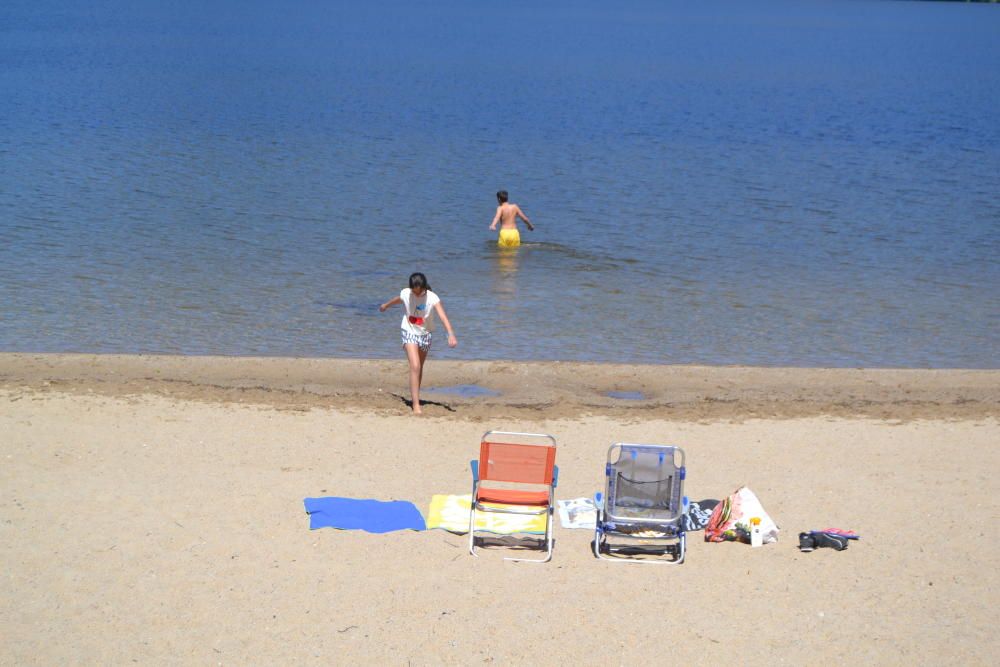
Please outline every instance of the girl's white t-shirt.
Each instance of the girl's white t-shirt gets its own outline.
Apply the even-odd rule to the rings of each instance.
[[[405,288],[399,293],[405,311],[402,319],[401,328],[413,334],[422,335],[433,331],[434,325],[434,306],[441,300],[433,291],[427,290],[419,297],[415,296],[410,288]]]

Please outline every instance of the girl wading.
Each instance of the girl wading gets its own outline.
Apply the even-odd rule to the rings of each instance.
[[[413,414],[422,414],[419,393],[421,387],[423,366],[431,346],[435,312],[439,316],[448,334],[448,346],[454,348],[458,343],[440,298],[431,289],[424,274],[417,272],[409,276],[409,287],[402,290],[400,294],[379,307],[380,313],[397,304],[402,304],[405,310],[401,324],[401,341],[409,363],[409,379]]]

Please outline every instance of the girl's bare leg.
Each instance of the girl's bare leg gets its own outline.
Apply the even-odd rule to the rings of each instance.
[[[422,378],[423,370],[429,350],[429,348],[425,350],[419,350],[420,368],[418,385],[422,388]]]
[[[414,414],[422,414],[422,410],[419,398],[419,392],[422,379],[422,371],[423,361],[426,357],[426,352],[421,352],[417,344],[407,342],[404,346],[409,364],[409,381],[410,385],[412,410]]]

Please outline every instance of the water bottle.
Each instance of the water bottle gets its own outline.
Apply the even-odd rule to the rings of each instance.
[[[751,546],[755,548],[763,546],[763,537],[760,524],[762,520],[758,517],[752,517],[749,522],[750,526],[750,532]]]

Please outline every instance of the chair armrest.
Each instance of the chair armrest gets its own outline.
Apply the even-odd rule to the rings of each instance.
[[[594,496],[595,507],[599,510],[603,510],[604,505],[603,492],[596,492]]]
[[[553,475],[552,486],[553,488],[557,487],[558,482],[559,470],[558,466],[554,466],[553,469]]]
[[[479,479],[479,460],[470,460],[470,467],[474,483],[478,483]]]

